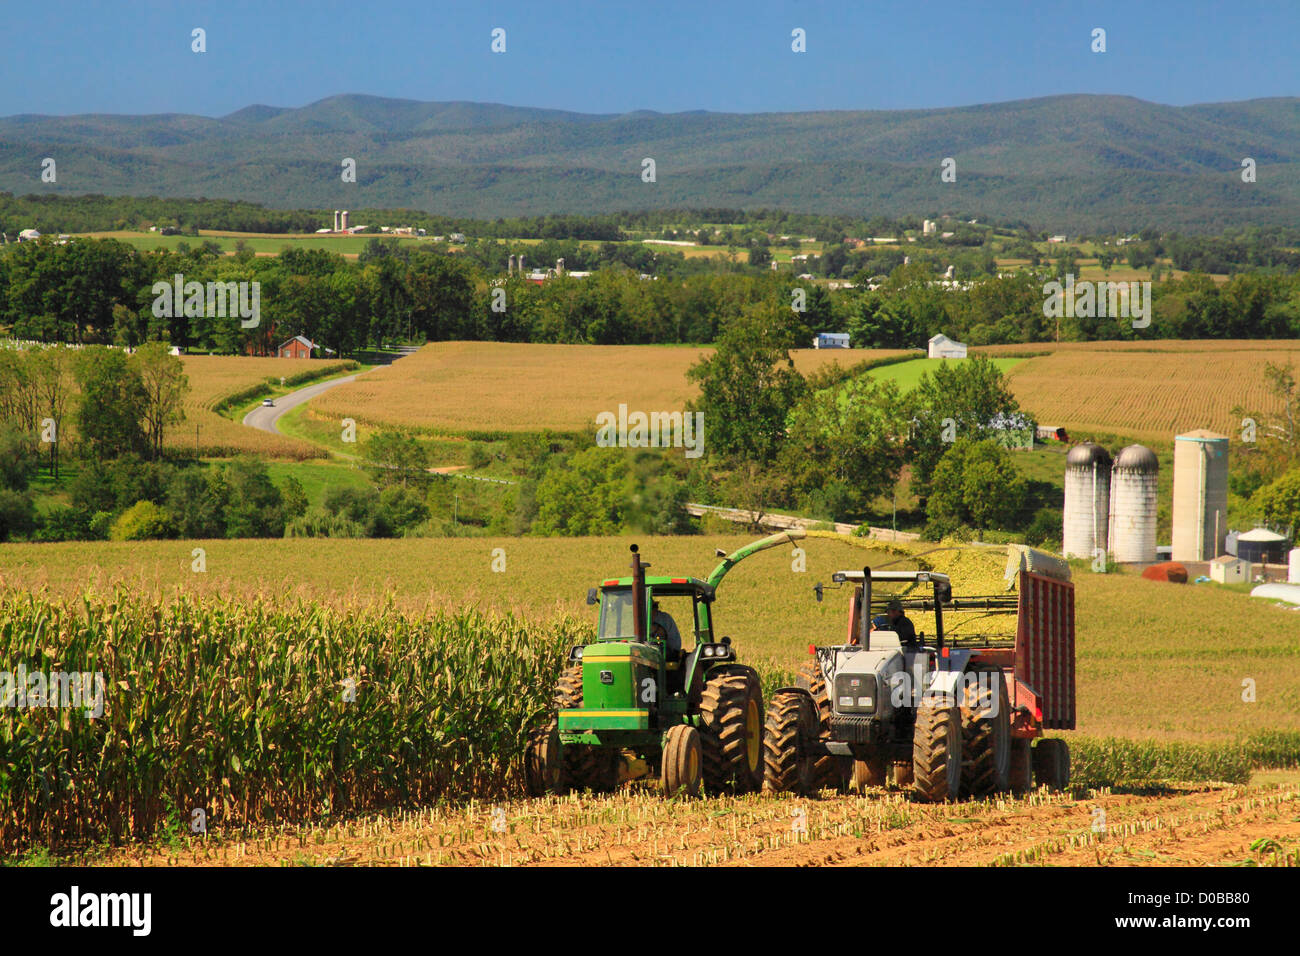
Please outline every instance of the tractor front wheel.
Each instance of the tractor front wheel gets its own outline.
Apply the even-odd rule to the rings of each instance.
[[[910,788],[913,784],[913,764],[911,760],[899,760],[893,762],[892,769],[894,786],[903,789]]]
[[[799,686],[806,686],[817,707],[819,737],[824,740],[830,740],[830,725],[832,709],[823,675],[817,661],[806,661],[800,668],[798,674]],[[839,757],[827,754],[814,757],[813,776],[813,789],[839,789],[843,782],[843,775]]]
[[[885,787],[887,779],[888,764],[883,756],[874,755],[865,759],[857,759],[853,760],[848,782],[849,789],[860,793],[871,787]]]
[[[700,736],[695,728],[683,723],[670,728],[665,736],[661,767],[661,782],[665,796],[674,796],[680,793],[689,796],[698,795],[701,783],[703,759]]]
[[[705,786],[712,792],[746,793],[762,788],[764,773],[763,742],[764,707],[758,678],[749,670],[719,670],[709,675],[703,689],[699,706],[700,723],[699,727],[704,763],[703,775]]]

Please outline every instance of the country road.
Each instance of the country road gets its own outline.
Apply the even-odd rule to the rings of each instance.
[[[244,425],[275,434],[280,434],[277,423],[282,416],[295,407],[336,386],[356,380],[356,374],[308,386],[279,397],[273,407],[259,406],[246,414],[242,421]]]
[[[356,374],[313,384],[286,394],[276,399],[273,407],[258,406],[244,416],[241,424],[271,433],[281,434],[276,424],[283,415],[297,406],[338,385],[353,381],[370,368]],[[376,365],[388,365],[418,351],[418,346],[399,346],[396,353],[370,353],[380,357],[372,359]]]

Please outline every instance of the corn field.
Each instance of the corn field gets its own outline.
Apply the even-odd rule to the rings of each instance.
[[[283,609],[256,602],[139,599],[121,590],[113,598],[55,602],[40,596],[0,595],[0,672],[102,672],[105,686],[102,717],[69,707],[0,706],[0,848],[145,838],[165,827],[189,829],[196,818],[211,826],[322,819],[340,812],[430,802],[444,796],[505,793],[518,788],[524,739],[531,722],[548,707],[554,680],[567,648],[590,637],[585,625],[570,617],[544,625],[471,611],[415,616],[390,607],[339,610],[300,604]]]
[[[1244,783],[1250,780],[1252,771],[1260,769],[1290,768],[1300,766],[1300,733],[1276,731],[1256,733],[1233,742],[1210,745],[1175,742],[1090,737],[1079,735],[1068,738],[1071,754],[1071,780],[1076,787],[1143,786],[1174,782],[1213,782]]]

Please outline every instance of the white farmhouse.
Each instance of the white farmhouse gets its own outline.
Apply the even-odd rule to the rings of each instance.
[[[814,349],[842,348],[846,349],[850,347],[850,337],[848,333],[823,332],[818,332],[814,340],[813,345]]]
[[[965,344],[953,341],[940,333],[930,339],[928,345],[928,358],[967,358],[967,348]]]

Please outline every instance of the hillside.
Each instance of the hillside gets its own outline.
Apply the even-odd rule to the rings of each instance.
[[[294,109],[251,106],[221,118],[181,115],[11,116],[0,120],[0,173],[9,182],[45,192],[194,196],[252,200],[277,207],[408,207],[482,217],[693,206],[795,209],[810,212],[899,215],[950,212],[1062,230],[1134,229],[1152,223],[1164,228],[1206,232],[1234,224],[1292,223],[1300,209],[1300,187],[1291,148],[1300,133],[1300,98],[1172,107],[1119,96],[1075,95],[931,110],[734,114],[701,112],[600,115],[464,102],[432,103],[345,94]],[[58,157],[58,184],[40,184],[33,157]],[[358,159],[358,183],[339,182],[339,162],[345,155]],[[1259,182],[1244,185],[1237,174],[1246,155],[1259,163]],[[940,183],[938,162],[949,155],[957,161],[957,182]],[[641,182],[641,160],[656,159],[657,182]]]

